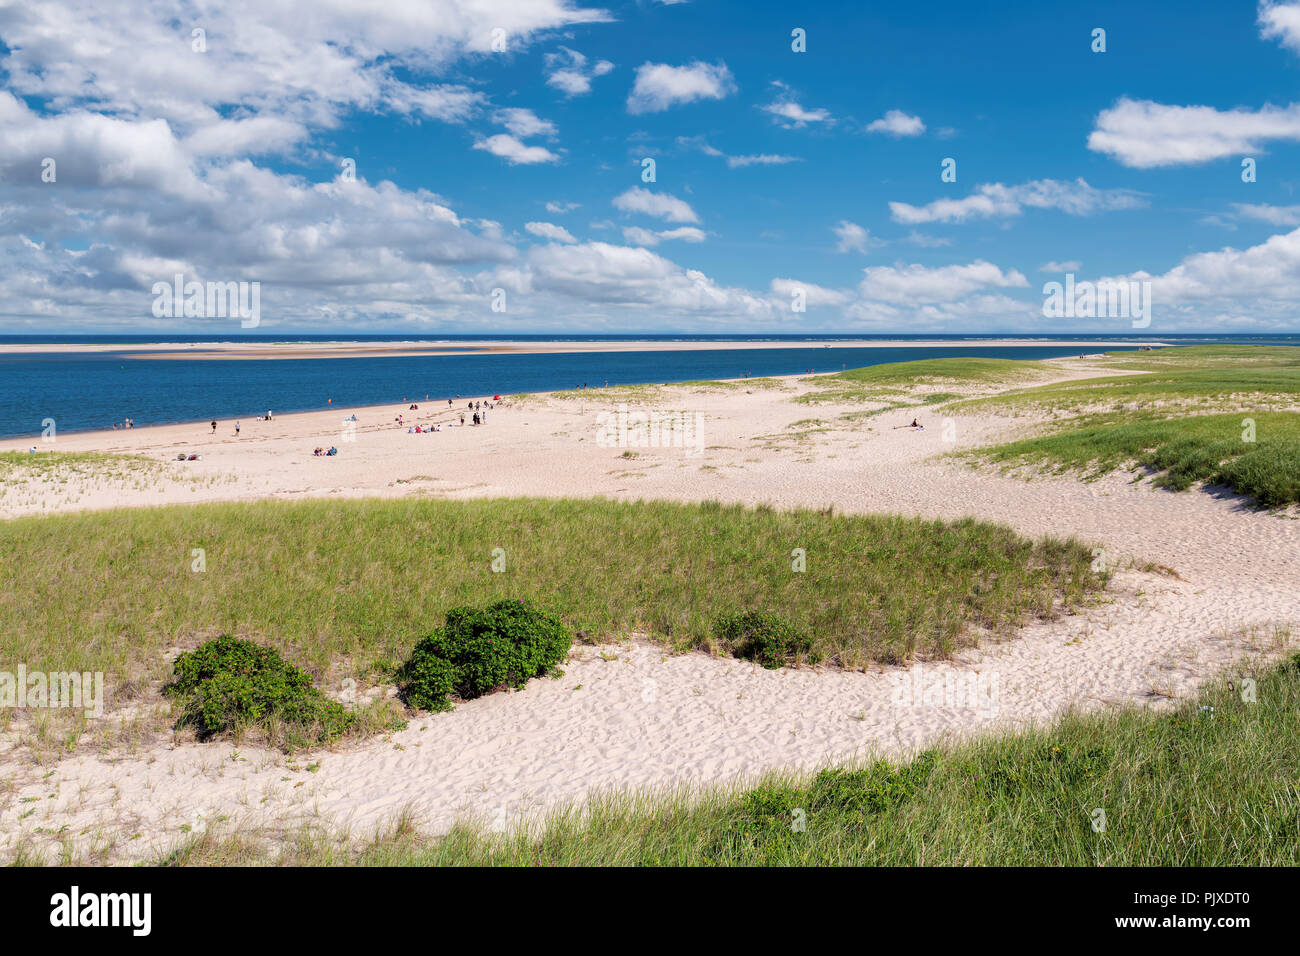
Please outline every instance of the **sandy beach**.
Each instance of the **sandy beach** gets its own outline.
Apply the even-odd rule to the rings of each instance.
[[[221,421],[214,436],[207,422],[61,436],[51,450],[143,455],[158,464],[145,479],[127,482],[97,477],[7,482],[0,504],[3,519],[76,510],[229,500],[424,496],[458,498],[529,496],[731,502],[998,521],[1026,535],[1072,535],[1100,549],[1117,573],[1107,601],[1084,612],[1022,629],[1015,639],[964,653],[954,662],[917,664],[924,674],[995,674],[1000,692],[996,711],[899,704],[901,669],[878,667],[864,673],[817,668],[775,670],[698,653],[671,655],[644,640],[606,647],[576,646],[563,678],[461,704],[449,713],[419,716],[390,736],[301,758],[229,744],[157,744],[129,753],[81,752],[36,766],[7,733],[0,740],[0,766],[14,783],[7,800],[42,795],[37,812],[0,836],[9,845],[40,828],[69,827],[87,845],[103,833],[142,835],[115,850],[122,859],[142,859],[169,846],[181,825],[202,827],[218,817],[260,829],[310,822],[372,830],[408,808],[435,833],[466,813],[501,822],[611,789],[723,783],[752,778],[771,768],[808,768],[873,753],[903,754],[940,740],[1045,721],[1067,709],[1133,702],[1165,707],[1241,656],[1275,654],[1274,630],[1300,621],[1300,522],[1228,496],[1160,491],[1119,473],[1090,483],[1067,477],[1024,479],[966,465],[951,453],[1028,434],[1036,418],[941,413],[923,406],[846,420],[862,404],[794,403],[814,386],[791,376],[775,387],[660,387],[641,394],[632,411],[669,410],[697,415],[701,437],[692,448],[627,447],[601,439],[602,413],[618,412],[620,391],[595,389],[578,397],[532,396],[499,404],[481,426],[459,426],[464,404],[419,403],[277,416],[273,421]],[[1076,359],[1051,361],[1047,381],[1107,374],[1104,365]],[[337,446],[337,457],[313,457],[316,446]],[[33,442],[8,440],[0,450],[26,450]],[[900,428],[918,416],[925,429]]]

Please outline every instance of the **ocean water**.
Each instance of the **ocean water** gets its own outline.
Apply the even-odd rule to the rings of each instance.
[[[549,340],[593,341],[644,340],[717,342],[717,348],[685,351],[527,354],[471,353],[460,355],[314,359],[230,360],[127,358],[134,346],[158,341],[181,343],[230,341],[232,336],[46,336],[38,342],[122,345],[122,352],[0,354],[0,437],[39,436],[44,419],[53,418],[60,432],[106,428],[130,416],[138,426],[195,420],[252,418],[270,409],[279,414],[336,407],[431,401],[593,386],[793,374],[937,357],[1051,358],[1100,351],[1089,342],[1158,340],[1183,344],[1300,344],[1300,335],[1215,337],[1195,336],[1058,336],[1024,347],[981,345],[981,336],[693,336],[689,335],[539,336],[281,336],[241,336],[240,341],[384,341]],[[905,347],[826,349],[827,341],[868,338],[909,341]],[[737,341],[787,341],[789,347],[745,350],[727,347]],[[969,346],[936,348],[927,339],[969,339]],[[0,336],[0,343],[33,341],[28,336]]]

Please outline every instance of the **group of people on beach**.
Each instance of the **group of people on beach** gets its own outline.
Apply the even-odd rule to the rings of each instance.
[[[486,424],[486,411],[495,409],[502,401],[499,394],[488,400],[479,400],[467,402],[465,411],[460,412],[459,422],[462,427],[466,424],[466,412],[470,413],[472,424],[476,426]],[[442,431],[442,423],[436,423],[407,425],[407,432],[414,434],[426,434]],[[313,451],[313,457],[330,457],[339,455],[337,447],[332,446],[327,449],[318,445]],[[215,435],[220,423],[214,419],[210,421],[211,434]],[[265,416],[258,416],[258,421],[272,421],[272,413],[269,409]],[[403,414],[399,413],[394,420],[399,426],[406,424]],[[234,424],[234,436],[239,436],[241,432],[241,423],[237,420]],[[127,418],[121,428],[134,428],[133,419]],[[419,405],[410,402],[407,411],[419,411]],[[354,413],[343,421],[356,423],[357,417]],[[178,455],[178,460],[186,460],[187,456]],[[453,406],[454,399],[448,399],[448,405]],[[197,456],[190,456],[187,460],[197,460]],[[119,427],[115,422],[114,429]]]
[[[486,424],[486,414],[488,410],[493,410],[501,404],[501,397],[498,393],[491,399],[468,401],[464,410],[459,413],[459,426],[464,427],[467,423],[467,412],[471,423],[476,426]],[[441,423],[420,425],[407,425],[407,432],[413,434],[424,434],[442,431]],[[399,426],[407,424],[403,416],[400,412],[394,420]],[[447,402],[448,406],[454,406],[455,400],[449,398]],[[412,404],[407,410],[418,410],[418,405]],[[462,396],[456,396],[457,400]]]
[[[132,418],[125,418],[121,425],[115,422],[112,426],[113,430],[124,429],[132,429],[134,426],[134,422]]]

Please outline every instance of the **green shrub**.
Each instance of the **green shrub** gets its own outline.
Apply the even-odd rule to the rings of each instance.
[[[502,600],[481,609],[469,607],[455,608],[447,613],[444,625],[418,643],[399,675],[403,697],[410,706],[433,711],[449,709],[452,693],[467,701],[501,687],[521,687],[530,679],[544,674],[566,657],[573,639],[558,618],[520,600]]]
[[[764,786],[742,793],[741,798],[741,812],[745,821],[757,829],[766,829],[776,825],[788,826],[792,820],[794,811],[802,805],[806,806],[806,794],[802,790],[787,786]]]
[[[312,675],[284,661],[276,650],[252,642],[223,635],[177,657],[174,663],[175,680],[164,688],[164,692],[176,698],[179,709],[178,727],[193,726],[201,740],[255,726],[293,742],[327,742],[338,737],[353,725],[355,717],[340,704],[325,697],[313,684]]]
[[[456,690],[457,667],[440,655],[442,649],[428,645],[432,638],[427,638],[416,647],[411,656],[399,672],[400,695],[411,706],[430,711],[451,710],[449,698]]]
[[[773,614],[753,611],[721,616],[715,624],[715,635],[725,648],[735,656],[755,661],[771,670],[803,659],[815,664],[818,656],[813,652],[811,640],[803,630]]]

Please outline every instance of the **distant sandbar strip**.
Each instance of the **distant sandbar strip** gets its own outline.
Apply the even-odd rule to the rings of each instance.
[[[603,353],[645,351],[728,351],[761,349],[970,348],[1080,347],[1080,354],[1108,348],[1165,347],[1170,344],[1159,341],[1071,341],[1009,338],[1005,339],[920,341],[914,340],[699,341],[632,340],[612,342],[576,341],[387,342],[383,343],[339,342],[306,343],[292,342],[154,343],[128,347],[110,344],[0,344],[0,354],[115,352],[125,359],[232,360],[445,356],[490,353],[538,354],[559,353]]]

